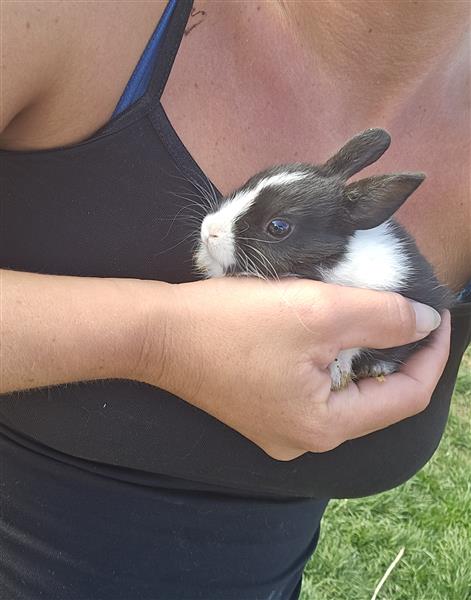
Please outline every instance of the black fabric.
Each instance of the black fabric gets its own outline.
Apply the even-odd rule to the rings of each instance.
[[[298,597],[304,565],[315,547],[319,533],[319,522],[326,502],[313,500],[266,500],[166,488],[155,486],[151,476],[129,481],[120,468],[108,469],[106,475],[92,463],[77,459],[72,464],[59,454],[34,444],[27,447],[0,432],[0,453],[3,461],[2,486],[2,517],[0,521],[0,599],[5,600],[171,600],[249,600],[264,599],[293,600]]]
[[[191,258],[194,228],[186,218],[200,186],[207,188],[210,184],[186,150],[168,120],[159,101],[192,4],[182,1],[173,14],[149,92],[141,100],[83,143],[64,148],[31,152],[1,152],[2,202],[2,227],[0,263],[3,267],[40,273],[154,279],[173,282],[194,280]],[[450,360],[429,407],[419,415],[358,440],[351,441],[328,453],[308,454],[290,462],[276,462],[236,432],[196,408],[162,390],[121,380],[63,386],[8,395],[0,399],[0,419],[10,431],[73,457],[169,477],[175,477],[189,489],[197,489],[202,485],[264,496],[328,498],[362,496],[391,488],[406,480],[425,464],[437,447],[447,420],[449,404],[459,363],[471,333],[471,304],[460,304],[453,312],[453,340]]]

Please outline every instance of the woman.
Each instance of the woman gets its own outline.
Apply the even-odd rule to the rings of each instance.
[[[456,371],[470,333],[469,303],[454,312],[456,327],[447,368],[449,325],[446,313],[431,345],[380,386],[369,380],[332,395],[325,367],[340,348],[360,344],[383,348],[423,337],[439,325],[435,313],[395,295],[294,280],[275,285],[251,280],[194,281],[191,260],[194,226],[185,217],[207,191],[227,192],[260,169],[276,162],[320,162],[353,133],[374,125],[390,130],[395,145],[378,167],[382,172],[413,167],[430,173],[428,181],[401,212],[401,218],[444,280],[458,291],[470,277],[470,244],[463,211],[469,209],[465,124],[466,12],[460,3],[445,7],[391,2],[383,6],[359,3],[179,3],[86,4],[41,3],[7,6],[2,170],[6,177],[2,239],[4,352],[1,414],[6,493],[3,498],[2,593],[18,598],[296,598],[303,568],[317,541],[320,520],[328,498],[368,495],[402,483],[430,458],[442,434]],[[150,35],[148,50],[138,59]]]

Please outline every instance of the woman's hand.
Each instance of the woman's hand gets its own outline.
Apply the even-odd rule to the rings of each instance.
[[[427,347],[416,353],[400,372],[387,376],[385,382],[367,378],[341,391],[331,393],[328,366],[341,350],[357,347],[385,348],[400,345],[423,338],[439,324],[433,309],[409,301],[397,294],[352,288],[296,279],[268,282],[250,278],[224,278],[170,286],[173,292],[167,299],[165,326],[162,330],[162,311],[157,311],[159,322],[152,320],[152,302],[147,310],[146,333],[135,378],[164,388],[216,417],[254,442],[276,459],[290,460],[308,451],[319,452],[330,450],[346,440],[362,436],[415,414],[425,409],[443,370],[449,353],[450,321],[448,312],[444,314],[442,324]],[[155,330],[161,332],[158,340],[154,335]]]

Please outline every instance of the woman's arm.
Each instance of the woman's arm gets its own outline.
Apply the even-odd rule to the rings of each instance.
[[[287,280],[275,283],[255,279],[227,278],[175,285],[151,281],[39,275],[5,270],[1,272],[1,392],[87,380],[117,378],[133,379],[166,389],[223,421],[265,449],[271,456],[286,460],[310,450],[323,452],[349,439],[381,428],[425,409],[447,359],[449,330],[448,317],[434,343],[414,357],[402,372],[388,377],[383,385],[372,379],[331,394],[328,366],[341,349],[363,346],[380,348],[420,339],[438,324],[433,309],[412,303],[398,295],[341,287],[303,280]]]
[[[138,361],[146,319],[144,302],[138,302],[143,290],[151,288],[154,299],[152,305],[155,341],[161,339],[160,324],[164,322],[163,312],[167,303],[164,298],[168,293],[169,284],[135,280],[56,276],[1,270],[0,275],[1,313],[0,332],[1,352],[0,393],[84,380],[130,377]]]

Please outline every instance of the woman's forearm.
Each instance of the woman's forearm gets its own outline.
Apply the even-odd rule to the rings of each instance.
[[[146,317],[145,302],[141,301],[152,287],[153,314],[159,311],[159,294],[164,292],[169,284],[135,280],[56,276],[0,270],[0,393],[84,380],[130,377],[139,362]],[[158,318],[154,318],[155,340],[159,337]]]
[[[94,379],[127,378],[163,388],[208,413],[240,432],[277,459],[291,459],[308,451],[326,451],[348,440],[387,426],[426,408],[448,356],[450,327],[448,314],[432,342],[380,385],[373,377],[338,392],[331,392],[329,365],[342,349],[361,347],[384,348],[416,341],[438,326],[439,318],[433,309],[415,304],[396,294],[337,286],[297,279],[269,282],[253,278],[223,278],[175,285],[151,281],[53,276],[5,271],[1,272],[1,392]]]

